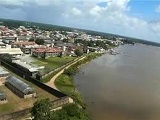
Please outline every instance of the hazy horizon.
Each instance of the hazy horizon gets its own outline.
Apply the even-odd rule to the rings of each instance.
[[[53,0],[0,0],[0,18],[27,21],[43,23],[48,24],[64,26],[82,29],[92,30],[102,32],[137,38],[146,40],[160,43],[160,0],[140,0],[142,1],[134,0],[77,0],[60,0],[62,1]]]

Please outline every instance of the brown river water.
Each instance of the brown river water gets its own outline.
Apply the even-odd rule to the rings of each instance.
[[[75,84],[82,95],[87,106],[88,112],[90,113],[93,120],[160,120],[160,48],[156,47],[141,45],[138,44],[133,46],[129,45],[120,46],[114,50],[122,53],[117,55],[112,55],[106,54],[94,60],[87,64],[80,67],[79,71],[74,77]]]

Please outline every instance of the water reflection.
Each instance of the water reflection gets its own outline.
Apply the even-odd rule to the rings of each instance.
[[[140,45],[131,46],[126,45],[118,47],[116,50],[122,53],[114,56],[107,54],[99,58],[80,68],[80,72],[75,75],[75,82],[78,86],[79,91],[82,93],[88,106],[88,110],[92,115],[94,120],[160,120],[160,48],[148,46]]]

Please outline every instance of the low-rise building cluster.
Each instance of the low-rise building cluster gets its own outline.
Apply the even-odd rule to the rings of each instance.
[[[122,44],[121,38],[116,38],[116,40],[112,40],[106,39],[101,36],[94,35],[90,35],[84,32],[77,30],[70,31],[56,30],[44,30],[37,27],[30,27],[20,26],[17,28],[10,29],[6,26],[0,26],[0,54],[6,54],[6,53],[14,55],[30,54],[36,57],[44,57],[44,56],[48,57],[57,56],[61,54],[64,55],[74,55],[74,51],[75,49],[80,47],[82,50],[85,44],[79,44],[75,43],[76,40],[89,41],[107,41],[106,46],[108,42],[109,43],[116,45]],[[98,48],[96,48],[96,50],[100,50],[96,52],[100,52],[104,51],[101,46],[93,46]],[[43,40],[43,44],[37,44],[36,40]],[[88,47],[94,47],[89,45],[88,45]]]
[[[15,94],[21,98],[27,99],[26,98],[36,97],[36,93],[33,88],[21,80],[16,77],[12,75],[6,70],[0,66],[0,86],[3,86],[4,85],[9,89]],[[1,91],[0,92],[0,104],[8,102],[7,101],[7,94],[5,92]],[[2,89],[3,91],[3,88]]]
[[[119,38],[112,40],[107,39],[102,36],[95,35],[91,35],[81,31],[77,30],[68,31],[58,30],[44,30],[34,26],[35,27],[30,27],[20,26],[17,28],[13,28],[11,29],[6,26],[0,26],[0,55],[7,54],[11,55],[12,62],[16,64],[17,67],[21,66],[21,70],[22,69],[28,73],[33,77],[36,78],[38,73],[38,68],[31,65],[26,62],[19,60],[23,57],[21,56],[27,55],[27,54],[37,58],[41,58],[48,59],[46,58],[51,57],[60,56],[58,57],[67,56],[79,56],[75,54],[75,50],[80,50],[80,52],[84,53],[95,52],[100,53],[104,53],[109,46],[111,45],[116,46],[123,43],[122,42],[120,38]]]

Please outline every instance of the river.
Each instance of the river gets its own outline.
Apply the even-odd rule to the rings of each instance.
[[[84,100],[87,105],[87,109],[91,115],[93,120],[160,120],[160,48],[156,47],[149,46],[137,44],[133,46],[129,45],[119,46],[118,48],[114,49],[122,54],[112,55],[106,54],[80,67],[79,72],[74,76],[74,80],[77,87],[80,92],[84,98]]]

